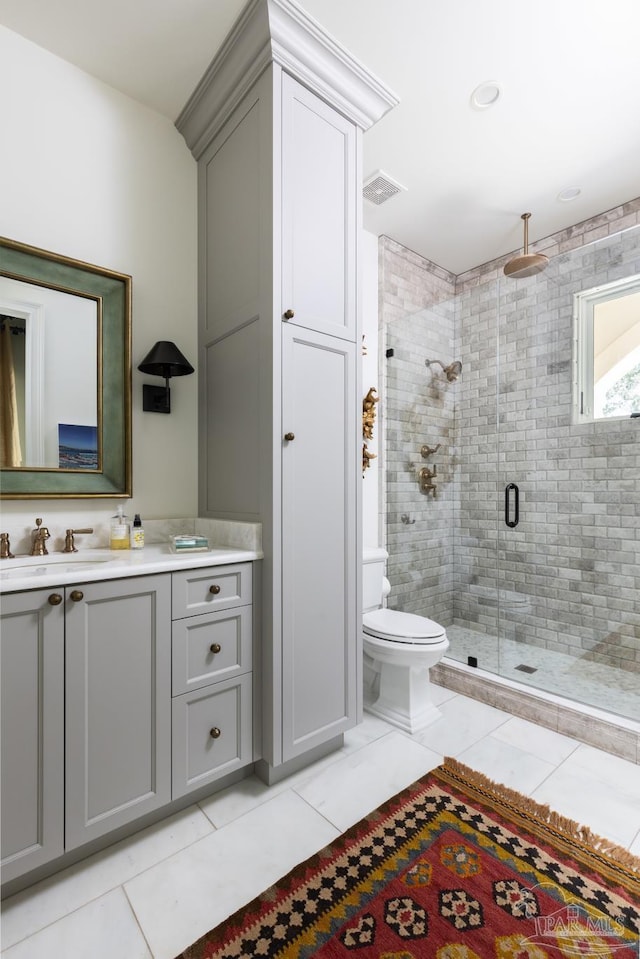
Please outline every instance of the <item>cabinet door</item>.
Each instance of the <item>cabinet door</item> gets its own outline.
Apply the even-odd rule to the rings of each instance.
[[[356,601],[357,565],[356,544],[357,522],[357,484],[361,479],[357,464],[357,403],[355,393],[355,345],[344,341],[287,327],[284,332],[283,375],[283,435],[292,432],[295,438],[282,441],[283,522],[282,613],[283,630],[282,661],[283,760],[293,757],[340,734],[356,722],[357,702],[356,682],[360,642]]]
[[[357,204],[356,130],[355,126],[288,75],[284,74],[282,92],[282,314],[292,310],[294,315],[288,322],[350,340],[356,340],[356,242]]]
[[[66,849],[71,849],[139,817],[170,801],[170,574],[80,585],[66,590]]]
[[[64,619],[62,603],[55,605],[58,597],[62,600],[63,592],[50,589],[2,596],[1,655],[1,808],[2,879],[8,881],[62,854],[63,850],[64,732]]]

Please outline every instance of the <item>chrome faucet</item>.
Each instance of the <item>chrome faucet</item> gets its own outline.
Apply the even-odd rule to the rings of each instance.
[[[42,523],[42,518],[36,518],[36,529],[33,530],[32,535],[32,545],[30,553],[31,556],[35,556],[48,555],[48,551],[46,547],[46,540],[51,537],[48,528],[41,525]]]
[[[83,528],[81,529],[67,529],[65,537],[65,545],[62,551],[64,553],[73,553],[78,551],[74,542],[74,534],[90,534],[94,532],[93,528]]]

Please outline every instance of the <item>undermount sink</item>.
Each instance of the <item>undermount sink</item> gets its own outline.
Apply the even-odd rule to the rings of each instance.
[[[89,556],[81,554],[60,554],[32,557],[22,557],[11,560],[4,560],[0,566],[0,579],[18,578],[43,576],[54,570],[61,573],[94,568],[96,564],[101,564],[113,561],[113,556],[109,555],[95,556]]]

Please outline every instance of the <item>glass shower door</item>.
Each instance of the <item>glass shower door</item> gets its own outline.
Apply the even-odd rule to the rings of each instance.
[[[455,479],[455,503],[453,533],[454,567],[453,618],[447,630],[451,643],[447,658],[494,673],[499,672],[499,595],[498,536],[495,509],[500,479],[498,457],[497,410],[498,353],[498,288],[494,277],[459,289],[456,299],[456,354],[462,362],[462,373],[455,387],[455,439],[452,456]]]
[[[640,485],[637,462],[640,420],[628,415],[599,420],[581,413],[578,361],[581,348],[576,317],[577,295],[635,272],[640,260],[640,229],[636,228],[553,257],[544,272],[525,279],[498,278],[497,357],[497,453],[499,488],[496,507],[498,576],[499,674],[627,717],[640,718]],[[607,342],[614,342],[610,328]]]

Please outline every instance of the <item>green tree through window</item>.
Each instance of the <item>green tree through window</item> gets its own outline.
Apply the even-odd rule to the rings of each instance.
[[[627,415],[636,412],[640,412],[640,363],[620,378],[606,393],[602,411],[604,416]]]

